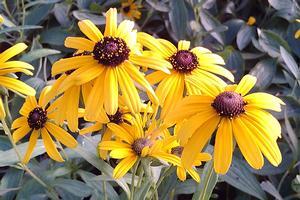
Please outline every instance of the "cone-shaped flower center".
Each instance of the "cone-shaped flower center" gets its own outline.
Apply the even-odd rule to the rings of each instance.
[[[223,92],[217,96],[212,104],[211,104],[213,108],[217,111],[219,115],[224,116],[226,116],[230,118],[234,117],[240,114],[245,112],[244,107],[246,104],[243,100],[242,96],[239,94],[235,92],[230,91],[226,91],[224,92]]]
[[[130,49],[127,46],[125,41],[122,39],[117,37],[113,37],[107,36],[95,44],[93,52],[94,56],[94,59],[98,60],[100,64],[105,65],[103,66],[113,67],[117,66],[129,58]]]
[[[29,127],[33,129],[39,129],[43,128],[47,120],[47,111],[46,111],[39,107],[35,107],[29,114],[27,120]]]
[[[123,123],[123,119],[122,117],[123,113],[118,109],[116,113],[113,115],[107,115],[110,121],[111,122],[116,124],[120,124]]]
[[[127,6],[123,7],[123,9],[124,13],[128,13],[130,10],[130,6]]]
[[[180,146],[176,146],[178,147],[174,147],[171,149],[171,153],[179,157],[181,157],[184,147]]]
[[[187,50],[179,50],[178,52],[172,55],[169,59],[172,65],[175,70],[181,73],[188,73],[192,72],[196,67],[197,69],[198,61],[196,55],[191,52]]]
[[[132,148],[137,155],[141,155],[143,148],[147,147],[151,147],[153,144],[153,143],[150,139],[144,138],[140,138],[136,140],[135,140],[132,145]]]

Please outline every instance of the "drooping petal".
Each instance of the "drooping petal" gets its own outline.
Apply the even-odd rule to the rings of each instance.
[[[201,66],[200,69],[210,72],[220,75],[225,77],[232,82],[234,82],[234,77],[232,73],[230,71],[223,67],[217,65],[213,65],[213,64],[211,65]]]
[[[68,132],[56,125],[50,122],[47,122],[45,125],[46,128],[49,132],[52,135],[59,141],[66,146],[70,148],[75,148],[77,146],[77,142]]]
[[[106,70],[105,81],[106,86],[104,88],[104,106],[105,110],[108,115],[113,115],[117,112],[118,108],[118,86],[117,77],[115,69],[111,68],[110,68]]]
[[[216,136],[214,151],[214,168],[217,173],[221,174],[225,174],[228,170],[230,167],[232,159],[233,145],[233,137],[231,121],[229,118],[225,117],[221,120]]]
[[[134,26],[134,22],[129,20],[125,20],[123,21],[119,24],[119,25],[117,29],[116,37],[125,38],[127,37],[132,30]]]
[[[152,73],[151,73],[146,76],[147,81],[152,85],[153,85],[160,82],[169,75],[161,71],[156,71]]]
[[[18,43],[6,50],[0,54],[0,63],[4,63],[5,62],[16,55],[24,51],[27,47],[28,46],[24,43]]]
[[[121,161],[115,168],[113,172],[113,177],[116,179],[118,179],[124,176],[132,167],[136,162],[138,158],[136,155],[131,156],[127,157],[122,160]]]
[[[50,158],[58,162],[63,162],[64,160],[58,151],[55,144],[52,139],[51,137],[45,128],[43,128],[42,130],[41,128],[41,133],[43,141],[43,142],[45,146],[46,151]]]
[[[24,125],[20,127],[13,132],[13,141],[16,143],[28,134],[31,130],[31,129],[27,124],[25,125]]]
[[[13,78],[8,77],[0,76],[0,85],[5,87],[13,91],[16,91],[26,95],[33,96],[35,96],[36,91],[33,88],[21,81]]]
[[[280,99],[270,94],[258,92],[259,93],[253,93],[245,96],[244,99],[247,103],[247,106],[250,107],[257,107],[262,109],[266,109],[273,110],[279,112],[281,111],[281,106],[279,105],[284,105],[284,102]]]
[[[67,103],[66,107],[67,107],[66,117],[69,129],[73,132],[77,132],[78,130],[78,121],[79,115],[78,110],[80,95],[80,86],[73,86],[63,94],[68,96],[67,101],[71,103]]]
[[[179,180],[184,181],[186,180],[186,172],[184,168],[179,166],[178,166],[176,170],[177,178],[178,176]]]
[[[200,177],[196,170],[192,168],[193,169],[187,169],[187,171],[192,178],[197,182],[200,182]]]
[[[121,126],[114,123],[110,123],[107,125],[110,130],[118,137],[122,140],[126,141],[127,143],[132,144],[134,141],[134,139],[130,133],[129,133],[122,127]]]
[[[162,71],[168,74],[170,74],[169,68],[170,70],[172,67],[172,65],[167,61],[163,59],[156,57],[151,57],[143,55],[136,55],[132,54],[134,55],[130,55],[129,60],[135,64],[139,66],[141,66],[149,68],[156,70]]]
[[[232,123],[233,131],[235,139],[242,153],[249,165],[255,169],[261,169],[264,163],[264,160],[261,152],[251,133],[247,127],[243,124],[241,119],[239,118],[234,118],[234,120]]]
[[[121,148],[131,148],[131,145],[123,142],[111,141],[103,141],[99,143],[99,149],[104,150],[111,150]]]
[[[203,148],[204,147],[219,123],[220,119],[220,117],[218,116],[214,116],[216,117],[213,117],[197,129],[195,133],[193,135],[184,146],[184,149],[182,155],[182,163],[185,168],[190,169],[193,165],[193,164],[196,159],[198,154]]]
[[[102,126],[102,123],[98,122],[96,122],[96,123],[90,126],[84,128],[79,131],[79,134],[82,135],[89,133],[90,133],[101,130]]]
[[[64,44],[66,47],[75,49],[85,51],[93,51],[95,44],[96,43],[92,41],[85,38],[79,37],[67,37]]]
[[[30,159],[35,146],[36,146],[37,140],[39,136],[39,130],[33,130],[33,132],[32,132],[30,137],[28,146],[25,154],[23,158],[22,163],[28,163]]]

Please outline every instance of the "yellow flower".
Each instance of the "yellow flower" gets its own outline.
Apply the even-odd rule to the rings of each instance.
[[[26,95],[35,95],[35,90],[31,87],[21,81],[18,80],[10,76],[9,75],[9,74],[18,72],[22,72],[28,75],[32,75],[32,71],[28,71],[35,69],[30,64],[20,61],[7,61],[11,58],[25,50],[27,48],[26,44],[22,43],[19,43],[15,45],[6,50],[0,54],[0,86],[1,86],[10,90],[14,92],[20,93]],[[5,113],[1,97],[0,99],[0,118],[5,118]]]
[[[2,15],[0,15],[0,23],[1,25],[4,21],[4,17],[3,19]]]
[[[65,91],[69,87],[73,85],[81,85],[90,81],[94,80],[94,85],[91,91],[88,99],[86,103],[86,113],[93,113],[99,108],[104,107],[105,111],[110,115],[114,115],[117,111],[118,107],[118,103],[119,87],[121,91],[126,103],[131,112],[138,113],[140,110],[140,97],[136,88],[134,82],[147,92],[149,97],[152,101],[157,102],[157,98],[150,84],[146,80],[144,76],[136,66],[147,66],[154,69],[169,72],[170,64],[166,61],[141,54],[140,50],[140,46],[136,41],[136,30],[132,30],[134,25],[132,21],[125,20],[117,27],[117,12],[115,8],[111,8],[106,14],[106,24],[104,36],[96,26],[90,20],[83,20],[78,23],[80,29],[89,39],[81,37],[68,37],[65,42],[65,46],[71,48],[82,51],[90,52],[90,55],[86,55],[58,60],[53,66],[52,71],[52,75],[60,74],[69,70],[75,70],[72,74],[67,77],[59,89],[59,92]]]
[[[256,22],[256,21],[255,17],[251,16],[248,18],[247,25],[251,26],[255,24]]]
[[[294,34],[295,39],[299,39],[300,37],[300,29],[299,29],[295,32],[295,36]]]
[[[235,81],[233,75],[226,69],[218,65],[222,65],[225,64],[223,59],[218,55],[214,54],[208,49],[201,47],[196,47],[190,50],[190,42],[181,40],[178,44],[178,49],[173,44],[166,40],[154,38],[148,34],[144,33],[138,33],[138,41],[153,52],[147,52],[153,56],[157,56],[161,57],[171,64],[172,66],[171,74],[167,74],[161,71],[157,71],[147,75],[147,80],[152,84],[160,83],[156,89],[156,94],[158,97],[162,107],[161,118],[165,118],[166,114],[173,109],[177,102],[184,97],[185,91],[189,94],[195,94],[206,93],[207,85],[215,83],[226,86],[225,82],[214,74],[218,74],[227,78],[231,81]],[[187,81],[189,78],[191,81]]]
[[[128,18],[132,20],[136,19],[140,19],[141,17],[141,12],[139,10],[140,6],[136,4],[133,0],[126,0],[128,1],[124,1],[121,5],[121,13]]]
[[[148,125],[141,115],[136,114],[134,119],[133,117],[131,121],[131,125],[124,127],[118,125],[113,123],[108,124],[108,128],[113,132],[117,139],[113,141],[104,141],[100,142],[99,146],[99,150],[107,150],[111,151],[109,155],[112,158],[118,159],[122,159],[119,163],[115,168],[113,172],[113,177],[117,179],[123,177],[137,161],[141,157],[151,157],[171,163],[175,165],[180,165],[180,159],[176,156],[169,153],[163,151],[163,141],[158,138],[152,139],[149,134],[154,129],[156,125],[155,121]]]
[[[214,154],[214,168],[217,173],[225,174],[228,170],[232,161],[233,139],[234,138],[247,162],[255,169],[260,169],[264,163],[263,154],[274,166],[278,166],[282,159],[280,151],[276,142],[277,138],[281,136],[281,128],[279,122],[269,113],[264,110],[282,111],[280,105],[284,104],[280,99],[270,94],[258,92],[246,95],[256,83],[256,78],[250,75],[245,75],[238,85],[229,85],[225,88],[212,85],[209,86],[211,91],[208,96],[200,95],[190,96],[182,100],[174,110],[167,118],[165,123],[180,121],[183,119],[189,119],[181,126],[177,136],[181,143],[185,145],[182,155],[182,161],[184,166],[188,168],[192,166],[197,154],[206,144],[214,131],[217,129],[216,134]]]
[[[47,154],[54,160],[60,162],[64,161],[56,148],[56,146],[50,134],[57,140],[69,148],[73,148],[77,146],[77,141],[66,131],[52,122],[55,112],[55,106],[51,105],[47,108],[48,100],[47,93],[50,89],[49,85],[43,89],[39,98],[38,103],[34,96],[28,96],[25,102],[19,112],[22,116],[14,121],[12,125],[12,129],[16,129],[13,133],[13,139],[15,143],[16,143],[24,137],[29,133],[30,133],[29,145],[22,161],[23,163],[27,163],[29,161],[34,148],[39,137],[41,134]]]

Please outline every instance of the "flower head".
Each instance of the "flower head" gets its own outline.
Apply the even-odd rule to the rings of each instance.
[[[32,73],[33,72],[29,71],[35,69],[30,64],[20,61],[7,61],[11,58],[25,50],[27,47],[27,45],[23,43],[19,43],[0,53],[0,66],[1,64],[0,73],[0,86],[1,86],[10,90],[14,92],[17,92],[26,95],[35,95],[35,90],[31,87],[21,81],[14,78],[8,75],[12,73],[22,72],[28,75],[32,75]],[[0,118],[5,118],[5,113],[1,97],[0,99]]]
[[[136,162],[140,158],[146,157],[150,157],[169,162],[175,165],[180,165],[180,159],[176,156],[166,152],[163,149],[163,141],[158,138],[151,138],[149,134],[152,132],[156,125],[155,121],[149,125],[140,114],[136,114],[131,120],[131,124],[124,127],[113,123],[107,124],[108,128],[112,131],[116,138],[116,140],[105,141],[101,141],[99,145],[99,150],[109,150],[110,152],[109,157],[117,159],[122,159],[115,168],[113,173],[113,177],[117,179],[125,175]]]
[[[134,0],[126,0],[122,2],[121,7],[121,13],[126,17],[132,20],[136,19],[140,19],[141,17],[141,12],[139,10],[140,6],[135,3]]]
[[[184,146],[182,157],[183,165],[188,168],[192,166],[197,154],[205,145],[216,129],[216,134],[214,154],[214,167],[217,172],[223,174],[227,172],[231,164],[233,148],[233,139],[234,137],[241,152],[250,166],[256,169],[260,169],[264,165],[263,154],[274,166],[278,166],[282,158],[278,145],[276,143],[277,138],[281,136],[281,128],[279,122],[269,113],[264,109],[277,111],[281,111],[281,107],[284,103],[278,98],[270,94],[258,92],[257,93],[247,94],[256,83],[256,78],[250,75],[245,75],[238,85],[230,85],[223,87],[211,85],[209,95],[196,95],[187,97],[181,101],[167,118],[165,123],[178,122],[187,119],[183,124],[178,132],[178,138]]]
[[[77,142],[70,134],[60,127],[53,123],[53,118],[55,114],[55,106],[51,105],[47,108],[48,100],[47,94],[51,87],[48,86],[42,90],[38,102],[34,96],[28,96],[25,101],[20,111],[21,117],[16,119],[12,124],[12,129],[16,129],[13,133],[13,139],[15,143],[16,143],[23,138],[28,134],[30,134],[29,143],[28,147],[23,159],[22,163],[27,163],[30,159],[32,153],[39,137],[41,135],[44,143],[47,154],[54,160],[62,163],[63,159],[57,150],[56,145],[53,141],[52,137],[66,146],[72,148],[76,147]]]
[[[132,113],[138,113],[140,110],[140,98],[134,83],[137,83],[142,89],[146,91],[150,99],[154,102],[158,101],[156,96],[151,86],[146,80],[144,76],[139,70],[137,66],[146,66],[158,70],[169,72],[170,64],[162,59],[142,54],[140,50],[140,46],[136,40],[136,30],[133,31],[134,23],[128,20],[122,21],[117,27],[117,13],[115,8],[110,8],[106,14],[106,25],[104,35],[101,32],[91,21],[87,20],[80,21],[78,25],[80,29],[88,38],[78,37],[68,37],[65,42],[65,46],[80,51],[92,52],[90,55],[86,55],[63,59],[60,60],[53,65],[52,72],[52,76],[61,73],[71,70],[75,70],[65,80],[58,90],[60,93],[73,85],[81,85],[90,81],[94,81],[93,87],[90,92],[86,105],[86,114],[93,113],[100,108],[104,107],[105,111],[110,115],[114,115],[117,111],[118,107],[118,99],[119,93],[123,94],[126,104]]]
[[[178,101],[187,95],[206,93],[207,85],[213,83],[225,86],[226,85],[224,81],[215,75],[216,74],[226,77],[231,81],[235,81],[233,75],[226,69],[220,66],[225,64],[223,59],[218,55],[203,47],[197,47],[190,49],[190,42],[182,40],[178,42],[178,47],[176,48],[173,44],[166,40],[160,39],[156,39],[148,34],[144,33],[138,33],[138,41],[143,45],[149,49],[152,56],[157,56],[162,58],[172,65],[171,74],[169,74],[159,71],[154,72],[147,75],[147,80],[152,84],[158,84],[156,91],[155,91],[159,99],[160,104],[162,107],[161,118],[165,118],[168,112],[172,110]]]

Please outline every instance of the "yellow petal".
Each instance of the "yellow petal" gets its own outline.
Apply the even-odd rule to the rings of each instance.
[[[20,81],[16,79],[12,79],[14,78],[0,76],[0,85],[5,87],[13,91],[16,91],[26,95],[35,96],[36,91],[31,87],[21,81]]]
[[[169,68],[170,70],[172,67],[172,65],[167,61],[157,57],[151,57],[143,55],[133,55],[135,54],[131,55],[130,56],[129,60],[135,64],[139,66],[141,66],[149,68],[156,70],[162,71],[168,74],[170,74]]]
[[[226,174],[231,165],[233,148],[233,136],[232,129],[231,120],[226,117],[224,117],[221,121],[216,135],[214,151],[214,168],[217,173],[222,174]]]
[[[122,148],[131,148],[131,145],[126,143],[113,141],[103,141],[99,143],[99,149],[104,150],[112,150]]]
[[[102,136],[101,141],[102,142],[111,140],[113,134],[111,130],[110,129],[106,129]],[[99,155],[102,159],[106,160],[108,156],[108,152],[107,150],[103,150],[99,149],[99,144],[98,147],[99,151]]]
[[[0,55],[0,63],[3,63],[16,55],[24,51],[27,47],[28,46],[24,43],[18,43],[16,44],[3,52]]]
[[[134,151],[132,149],[128,148],[121,148],[113,150],[112,150],[109,155],[110,155],[111,158],[118,159],[123,159],[123,158],[135,155]]]
[[[80,86],[74,86],[65,92],[65,95],[68,95],[67,101],[65,106],[67,107],[66,117],[68,126],[71,131],[73,132],[77,132],[78,130],[78,121],[79,115],[78,111],[80,94]]]
[[[262,109],[266,109],[273,110],[279,112],[281,111],[281,107],[280,104],[283,105],[285,104],[282,100],[272,95],[265,93],[257,92],[259,93],[253,93],[248,95],[244,97],[244,99],[247,103],[247,106],[250,107],[257,107]]]
[[[209,49],[202,47],[196,47],[192,49],[191,50],[192,54],[193,53],[198,57],[202,54],[208,54],[212,53]]]
[[[200,177],[196,170],[194,169],[187,169],[187,171],[192,178],[197,182],[200,182]]]
[[[102,126],[102,123],[97,122],[96,124],[95,122],[95,124],[84,128],[79,131],[79,134],[82,135],[89,133],[90,133],[101,130]]]
[[[108,115],[113,115],[117,112],[118,108],[118,87],[117,76],[115,70],[116,69],[110,68],[108,69],[107,69],[105,77],[105,81],[104,81],[106,85],[104,88],[104,97],[105,95],[104,102],[104,108]]]
[[[117,32],[117,12],[116,8],[110,8],[106,13],[106,23],[104,36],[115,36]]]
[[[242,153],[249,165],[255,169],[261,169],[264,163],[264,160],[261,152],[252,135],[249,131],[247,127],[243,124],[241,119],[239,118],[234,118],[234,120],[232,123],[233,131],[235,139]]]
[[[113,177],[116,179],[118,179],[124,176],[131,168],[136,162],[138,158],[138,157],[134,155],[134,156],[127,157],[122,160],[121,161],[115,168],[113,172]]]
[[[241,94],[243,96],[247,94],[254,86],[256,82],[257,78],[251,75],[245,75],[237,86],[235,90],[235,92]]]
[[[164,50],[167,50],[168,54],[167,54],[169,57],[176,53],[177,51],[176,45],[175,47],[171,42],[170,42],[167,40],[158,38],[157,40],[167,49]],[[166,58],[168,58],[167,56]]]
[[[201,68],[202,64],[203,66],[215,64],[218,65],[225,65],[225,63],[222,57],[216,54],[211,53],[207,53],[205,54],[199,54],[197,55],[198,59],[198,61]]]
[[[163,161],[168,162],[174,165],[179,166],[181,165],[181,161],[179,157],[175,155],[166,153],[164,152],[155,152],[151,153],[151,156],[156,158],[158,159],[165,160]]]
[[[14,131],[13,134],[13,141],[16,143],[27,135],[31,130],[31,128],[26,124],[22,124],[24,125]]]
[[[37,140],[39,136],[39,130],[33,130],[33,132],[32,132],[30,137],[29,142],[26,153],[25,154],[23,158],[22,163],[28,163],[30,159],[35,146],[36,146]]]
[[[37,103],[35,96],[27,96],[25,102],[21,108],[19,112],[22,115],[27,117],[30,112],[35,108],[38,106]]]
[[[1,63],[0,69],[0,73],[2,69],[20,68],[25,69],[34,70],[34,67],[31,65],[25,62],[19,61],[7,61],[9,62]]]
[[[95,42],[92,42],[92,41],[85,38],[79,37],[67,37],[64,44],[66,47],[75,49],[85,51],[93,51],[95,44]]]
[[[6,114],[2,99],[0,97],[0,119],[4,119],[6,116]]]
[[[116,37],[125,38],[126,38],[127,34],[128,36],[129,34],[132,30],[134,26],[134,22],[129,20],[126,20],[122,21],[119,25],[117,29]]]
[[[59,141],[66,146],[70,148],[75,148],[77,146],[77,142],[68,132],[56,125],[50,122],[47,122],[45,126],[46,128],[49,132],[52,135]]]
[[[27,75],[31,75],[30,76],[34,74],[32,72],[28,70],[23,68],[19,68],[15,67],[16,68],[5,69],[1,69],[0,71],[0,75],[5,75],[10,73],[14,73],[21,72]]]
[[[214,83],[208,78],[200,74],[196,74],[198,75],[192,75],[186,76],[186,82],[188,82],[194,87],[199,89],[204,95],[208,95],[214,97],[216,97],[222,90],[222,86],[218,85]]]
[[[131,144],[135,141],[134,140],[133,136],[122,127],[118,125],[113,123],[110,123],[107,125],[110,130],[118,137],[122,140],[123,140],[128,143]]]
[[[176,170],[177,178],[178,176],[179,180],[184,181],[186,180],[186,173],[185,169],[179,166],[178,166]]]
[[[197,158],[198,153],[202,150],[211,136],[213,132],[217,127],[218,124],[220,120],[219,116],[212,118],[205,123],[197,129],[197,130],[184,146],[184,149],[182,155],[182,163],[185,168],[190,169],[193,165],[194,162]]]
[[[46,151],[50,158],[58,162],[63,162],[64,160],[61,156],[56,147],[56,146],[51,137],[45,128],[44,127],[41,131],[43,142],[45,146]]]
[[[161,71],[156,71],[152,73],[151,73],[146,76],[147,81],[152,85],[153,85],[160,82],[165,78],[169,76],[169,75]]]
[[[99,30],[94,24],[94,23],[89,20],[83,20],[79,22],[78,21],[78,25],[82,33],[83,33],[91,40],[95,42],[96,42],[100,41],[103,37],[102,33]]]
[[[230,71],[223,67],[221,67],[217,65],[209,65],[205,66],[201,66],[201,69],[207,71],[220,75],[225,77],[232,82],[234,82],[234,77],[232,73]]]
[[[190,46],[190,41],[182,40],[181,39],[178,43],[178,50],[189,50]]]
[[[11,129],[15,129],[25,125],[27,124],[27,118],[22,116],[23,117],[20,117],[13,121],[12,126],[11,124]]]

